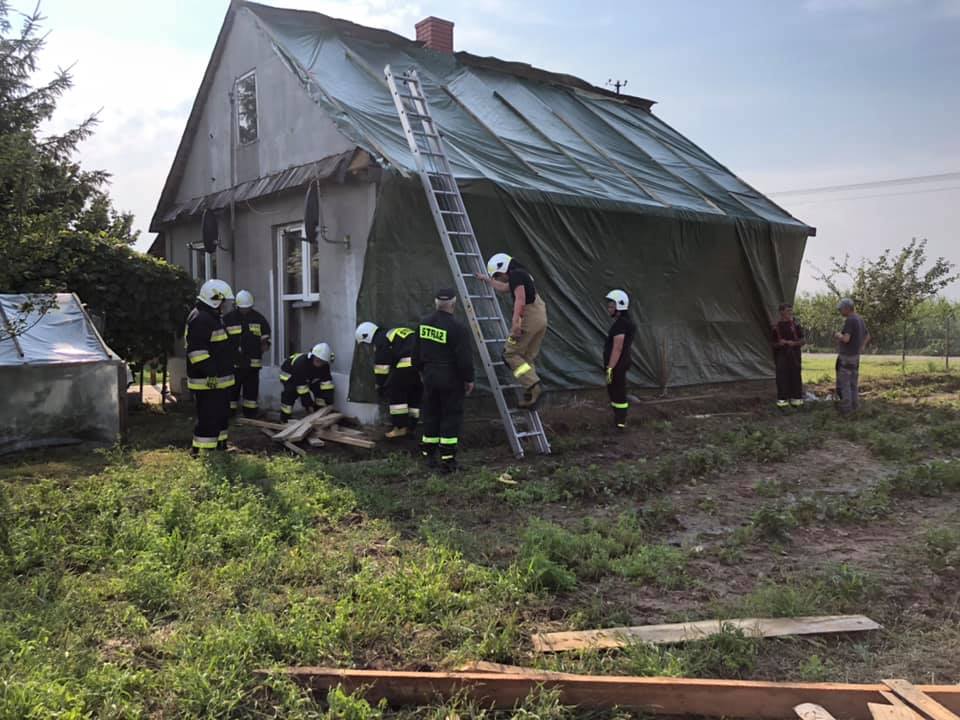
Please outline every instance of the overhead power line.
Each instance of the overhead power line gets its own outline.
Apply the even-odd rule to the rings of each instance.
[[[866,189],[871,189],[892,186],[960,180],[960,171],[945,173],[889,179],[860,183],[797,189],[767,193],[770,196],[777,196],[839,192]]]
[[[960,190],[960,185],[941,188],[937,188],[889,193],[880,193],[848,197],[830,198],[819,200],[804,200],[797,202],[790,203],[791,207],[810,205],[816,205],[828,202],[840,202],[872,198],[893,197],[951,191],[956,191]]]

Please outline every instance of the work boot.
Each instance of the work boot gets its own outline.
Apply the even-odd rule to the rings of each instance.
[[[450,459],[441,461],[439,466],[441,474],[448,475],[453,474],[462,469],[455,457]]]
[[[518,407],[528,409],[534,409],[541,396],[543,391],[540,383],[537,383],[526,390],[522,400],[518,402]]]
[[[785,409],[789,407],[789,402],[786,400],[777,400],[776,405],[777,409]]]
[[[385,432],[385,437],[389,439],[396,439],[406,437],[409,433],[408,427],[395,427],[386,433]]]
[[[437,447],[433,445],[421,444],[421,456],[424,460],[428,468],[433,469],[437,468],[438,464],[438,460],[436,456]]]
[[[800,408],[804,407],[804,400],[802,399],[794,399],[790,401],[790,405],[794,408]]]

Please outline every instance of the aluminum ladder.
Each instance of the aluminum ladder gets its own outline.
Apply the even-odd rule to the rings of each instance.
[[[502,358],[503,349],[509,336],[509,329],[494,290],[489,285],[475,278],[476,273],[486,274],[486,267],[461,195],[447,157],[441,135],[433,119],[416,70],[394,74],[388,64],[384,71],[406,137],[413,156],[467,317],[475,339],[486,375],[504,425],[511,448],[517,457],[524,457],[524,443],[528,441],[538,453],[549,454],[550,447],[540,416],[536,411],[519,408],[508,401],[507,392],[513,389],[515,400],[521,397],[521,386],[516,383]]]

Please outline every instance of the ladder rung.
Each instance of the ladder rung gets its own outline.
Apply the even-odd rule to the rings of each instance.
[[[539,431],[531,431],[527,432],[516,433],[516,437],[520,438],[529,437],[541,436],[544,434]]]
[[[506,338],[501,338],[503,339],[484,339],[485,344],[486,343],[502,343],[506,342]]]
[[[414,95],[405,93],[397,92],[397,95],[402,98],[419,101],[423,101],[426,99],[421,95]]]
[[[497,299],[495,297],[484,295],[472,295],[468,294],[468,297],[474,299],[481,299],[489,301]]]
[[[495,321],[500,320],[500,316],[477,316],[474,318],[478,321]]]
[[[427,171],[427,175],[431,177],[448,178],[452,179],[454,177],[449,173],[443,173],[439,172]]]
[[[470,232],[460,231],[447,230],[447,234],[450,235],[471,236],[474,234]]]
[[[465,216],[466,214],[465,212],[457,210],[455,211],[444,210],[440,210],[440,214],[448,215]]]
[[[432,192],[436,195],[447,195],[456,196],[460,194],[458,192],[439,190],[434,189]]]
[[[454,252],[454,255],[459,256],[473,257],[477,257],[482,258],[481,254],[470,252]]]

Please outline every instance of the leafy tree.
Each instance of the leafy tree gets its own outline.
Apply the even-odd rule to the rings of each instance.
[[[856,264],[852,263],[848,255],[841,260],[831,258],[833,265],[828,271],[818,271],[818,277],[836,297],[849,296],[857,303],[859,312],[865,317],[873,337],[879,345],[889,347],[899,338],[902,351],[906,352],[907,328],[921,304],[935,296],[958,278],[953,272],[954,264],[940,256],[927,268],[926,240],[914,239],[896,254],[887,248],[877,259],[862,259]]]
[[[40,293],[73,291],[105,320],[105,340],[127,360],[144,361],[169,353],[196,288],[183,270],[133,251],[130,247],[137,238],[131,214],[116,211],[106,191],[108,173],[84,170],[75,158],[79,144],[93,132],[97,121],[95,114],[64,134],[42,134],[43,124],[52,118],[59,98],[72,86],[69,70],[59,70],[48,83],[33,83],[44,42],[39,7],[29,16],[12,12],[8,0],[0,0],[0,258],[0,292],[37,293],[18,317],[8,318],[0,332],[7,337],[24,331],[28,312],[43,312],[54,305]]]
[[[183,332],[183,322],[196,293],[195,281],[181,268],[133,250],[111,238],[82,231],[65,231],[56,237],[38,242],[29,254],[21,254],[0,270],[0,285],[20,293],[63,291],[75,292],[95,314],[103,318],[103,337],[114,351],[126,359],[140,364],[171,353],[175,336]]]

